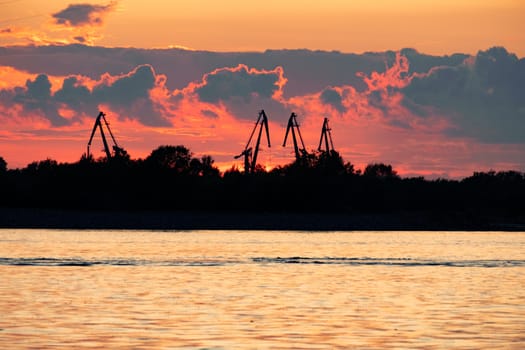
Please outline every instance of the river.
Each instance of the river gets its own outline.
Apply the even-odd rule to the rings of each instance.
[[[0,229],[0,349],[54,349],[59,348],[96,349],[421,349],[525,349],[525,232],[384,232],[228,231],[36,230]]]

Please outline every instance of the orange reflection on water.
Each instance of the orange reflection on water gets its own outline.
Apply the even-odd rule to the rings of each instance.
[[[198,231],[193,232],[79,231],[18,231],[0,230],[1,283],[0,288],[0,348],[55,348],[59,346],[85,348],[292,349],[362,348],[481,349],[521,349],[525,343],[525,292],[523,288],[525,265],[525,233],[335,232],[331,233]],[[502,259],[515,264],[506,267]],[[62,266],[83,263],[89,266]]]

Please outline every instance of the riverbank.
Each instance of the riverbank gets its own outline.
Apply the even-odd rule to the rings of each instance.
[[[465,231],[525,231],[525,218],[521,217],[506,218],[501,216],[467,215],[455,212],[440,213],[410,212],[375,214],[349,213],[324,213],[242,212],[194,212],[172,211],[87,211],[26,208],[0,208],[0,228],[45,228],[68,229],[132,229],[171,230],[218,229],[225,230],[309,230],[315,231],[332,230],[386,230]]]

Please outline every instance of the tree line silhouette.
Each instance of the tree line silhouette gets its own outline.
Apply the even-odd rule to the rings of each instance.
[[[155,149],[145,159],[131,159],[127,152],[121,152],[110,159],[94,159],[85,155],[76,163],[60,163],[51,159],[33,162],[21,169],[8,169],[5,160],[0,157],[0,206],[15,208],[43,208],[91,210],[148,210],[264,212],[378,213],[426,212],[457,216],[462,220],[487,217],[522,218],[525,212],[525,174],[517,171],[479,172],[461,180],[442,179],[428,180],[421,177],[402,179],[390,165],[380,163],[370,164],[361,172],[334,151],[309,153],[289,164],[266,171],[259,165],[249,175],[233,167],[222,174],[210,156],[195,157],[187,147],[165,145]]]

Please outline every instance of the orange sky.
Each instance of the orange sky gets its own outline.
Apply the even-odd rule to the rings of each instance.
[[[413,47],[423,52],[433,54],[444,54],[459,52],[474,54],[481,49],[494,46],[503,46],[521,57],[525,55],[525,2],[520,0],[396,0],[366,0],[284,1],[278,0],[256,1],[227,0],[223,1],[206,0],[192,1],[144,1],[140,0],[102,1],[89,1],[90,4],[113,5],[111,11],[104,15],[103,24],[96,27],[59,29],[51,26],[50,14],[65,8],[69,4],[87,2],[62,1],[0,0],[0,29],[9,29],[17,35],[0,36],[0,44],[58,41],[70,41],[73,34],[89,35],[93,44],[112,47],[116,46],[149,48],[154,47],[180,46],[202,50],[221,51],[237,51],[291,48],[303,48],[354,52],[396,50],[405,47]]]
[[[474,55],[493,46],[502,46],[519,57],[525,56],[525,1],[517,0],[389,0],[261,1],[253,2],[236,0],[164,1],[123,0],[117,1],[87,1],[92,5],[100,5],[100,10],[84,25],[58,25],[53,15],[73,4],[82,4],[87,2],[57,1],[0,0],[0,46],[33,44],[37,45],[79,43],[110,47],[160,48],[177,47],[214,51],[257,51],[301,48],[348,52],[382,51],[413,47],[424,54],[445,55],[458,52]],[[242,150],[259,110],[268,108],[273,148],[261,150],[260,162],[270,167],[292,161],[292,150],[280,148],[285,129],[284,116],[292,110],[298,113],[307,148],[316,149],[323,116],[330,116],[335,146],[345,158],[361,169],[371,161],[390,163],[403,175],[447,176],[456,177],[468,175],[474,170],[522,168],[523,144],[514,142],[486,143],[470,136],[450,138],[447,132],[453,126],[450,116],[433,112],[422,118],[402,104],[404,96],[394,89],[407,86],[413,76],[407,77],[408,68],[400,60],[383,71],[361,75],[367,90],[359,91],[349,84],[331,87],[342,96],[343,112],[321,101],[324,90],[285,98],[287,72],[277,66],[269,71],[234,64],[199,76],[181,89],[169,90],[164,83],[179,67],[170,71],[154,72],[154,86],[129,106],[101,104],[97,106],[106,112],[119,142],[135,158],[147,156],[152,149],[162,144],[184,144],[198,155],[211,154],[223,170],[235,163],[232,157]],[[96,114],[60,107],[59,112],[69,123],[65,126],[54,125],[39,110],[0,104],[0,155],[6,159],[9,167],[21,167],[32,161],[49,157],[62,161],[77,161],[83,151]],[[272,95],[264,98],[256,92],[254,101],[241,106],[242,113],[234,110],[236,94],[215,102],[205,101],[197,90],[208,84],[207,78],[221,72],[230,72],[232,81],[245,70],[250,78],[261,75],[278,76]],[[28,89],[27,81],[35,82],[38,74],[0,65],[0,90],[12,92]],[[87,87],[91,94],[96,86],[110,86],[115,81],[135,75],[136,69],[131,68],[115,74],[106,74],[90,78],[76,74],[77,84]],[[157,112],[169,126],[146,126],[136,114]],[[67,77],[48,74],[52,95],[58,91]],[[246,116],[247,109],[253,114],[253,120]],[[379,95],[381,106],[374,104]]]

